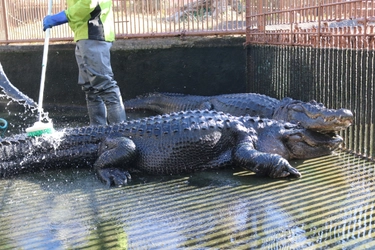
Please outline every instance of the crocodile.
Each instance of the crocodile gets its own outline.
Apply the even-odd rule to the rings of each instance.
[[[327,109],[324,105],[313,100],[309,102],[305,102],[287,97],[281,100],[276,99],[265,95],[254,93],[247,93],[227,94],[212,96],[187,95],[175,93],[150,93],[143,96],[128,100],[124,102],[125,107],[127,111],[140,110],[145,110],[160,114],[181,111],[200,109],[204,109],[220,111],[237,116],[249,115],[254,116],[259,116],[262,118],[270,118],[300,124],[306,128],[322,132],[328,132],[344,130],[352,124],[353,120],[353,114],[350,110],[342,108],[340,109]]]
[[[275,178],[292,177],[300,177],[301,173],[290,165],[288,159],[306,159],[329,154],[339,146],[343,141],[340,136],[333,134],[324,134],[304,128],[299,125],[275,120],[248,116],[233,116],[222,112],[203,110],[195,110],[152,116],[108,126],[93,126],[69,128],[39,137],[28,137],[24,134],[19,134],[4,138],[0,142],[0,177],[9,177],[25,172],[70,166],[79,167],[93,167],[99,179],[107,185],[121,186],[126,184],[131,178],[130,172],[135,171],[153,174],[174,174],[185,173],[206,169],[212,169],[230,166],[238,166],[254,172],[258,175]]]

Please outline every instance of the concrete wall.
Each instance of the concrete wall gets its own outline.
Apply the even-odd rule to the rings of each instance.
[[[246,51],[242,45],[245,41],[245,37],[229,38],[196,38],[190,37],[185,39],[176,38],[160,39],[141,39],[116,41],[112,49],[112,65],[115,77],[122,91],[123,99],[129,99],[142,94],[155,91],[164,92],[176,92],[189,94],[210,95],[225,93],[246,92]],[[44,104],[71,105],[85,105],[84,95],[77,83],[78,72],[74,54],[75,43],[60,45],[49,45],[49,51],[44,98]],[[33,99],[38,100],[40,82],[43,45],[29,46],[12,46],[0,46],[0,61],[11,83]]]

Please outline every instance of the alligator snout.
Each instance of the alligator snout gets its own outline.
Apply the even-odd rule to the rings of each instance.
[[[293,109],[294,112],[290,115],[294,121],[299,122],[304,128],[311,129],[317,131],[326,133],[343,130],[349,127],[353,122],[354,117],[352,112],[350,110],[342,108],[337,110],[333,109],[322,108],[321,106],[318,106],[312,107],[311,106],[307,108],[306,107],[301,111],[296,112],[296,109]],[[317,110],[319,107],[320,110]]]

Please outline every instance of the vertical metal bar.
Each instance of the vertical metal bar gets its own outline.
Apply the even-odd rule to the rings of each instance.
[[[272,86],[274,86],[273,92],[277,94],[276,95],[278,98],[280,95],[278,91],[277,92],[278,88],[277,83],[280,83],[282,80],[281,75],[282,77],[282,73],[281,68],[282,67],[280,53],[281,52],[280,48],[279,48],[275,50],[275,58],[274,65],[275,63],[274,72],[275,70],[274,77],[274,81],[272,82]]]
[[[365,152],[364,151],[364,146],[362,134],[363,134],[365,123],[364,125],[365,119],[365,114],[366,110],[363,109],[362,102],[366,102],[367,101],[363,96],[363,90],[365,83],[365,79],[363,79],[363,55],[363,50],[359,50],[357,49],[355,53],[356,55],[356,77],[355,81],[356,91],[356,99],[355,97],[357,109],[359,112],[359,128],[357,128],[355,136],[356,136],[357,140],[358,147],[358,151],[362,156]]]
[[[149,33],[150,30],[149,27],[148,17],[149,11],[152,5],[153,4],[149,2],[151,1],[152,2],[156,0],[141,0],[141,10],[139,16],[140,23],[140,27],[142,27],[141,32],[141,33],[146,34],[144,33]],[[151,29],[151,32],[153,32],[153,29]],[[157,17],[156,18],[157,20]]]
[[[320,48],[321,38],[321,32],[320,34],[321,26],[321,21],[322,11],[321,0],[319,0],[318,13],[318,24],[317,39],[317,47]]]
[[[327,49],[321,48],[320,47],[321,58],[321,62],[320,60],[321,66],[321,72],[320,76],[321,86],[321,91],[323,98],[323,103],[327,104],[328,103],[327,92],[327,86],[326,88],[327,80],[327,75],[328,75],[326,71],[327,69],[327,64],[326,66],[327,60]]]
[[[289,60],[288,53],[286,53],[286,48],[287,48],[286,46],[281,48],[282,64],[281,64],[283,72],[283,77],[281,81],[279,86],[280,96],[278,97],[282,98],[288,95],[288,89],[286,85],[287,84],[289,80],[288,78],[288,74]]]
[[[246,15],[245,19],[245,23],[246,21],[245,27],[249,27],[251,23],[250,22],[251,18],[250,20],[251,10],[252,10],[250,6],[250,0],[246,0],[245,15]],[[250,43],[249,42],[249,31],[250,30],[246,29],[246,44]],[[213,30],[214,28],[214,18],[212,17],[211,20],[211,24]],[[212,5],[211,7],[211,14],[212,12]]]
[[[6,8],[7,10],[6,5],[6,0],[2,0],[3,20],[5,31],[5,40],[8,41],[9,41],[9,36],[8,34],[9,30],[8,32],[9,27],[7,15]]]
[[[265,30],[264,16],[263,9],[263,0],[258,0],[258,7],[257,5],[258,13],[258,17],[257,15],[258,19],[257,22],[258,26],[258,30],[261,32],[264,32]]]
[[[343,65],[344,61],[343,56],[343,50],[336,49],[337,54],[336,65],[337,69],[336,70],[336,86],[337,91],[338,91],[336,96],[340,99],[339,100],[334,108],[339,108],[346,107],[344,96],[343,96],[345,92],[343,84],[344,85],[345,85],[343,77]],[[346,130],[345,131],[341,131],[340,134],[343,137],[344,141],[344,145],[341,146],[345,149],[345,144],[346,136],[345,134]]]
[[[246,24],[245,22],[246,30],[246,44],[249,44],[250,42],[250,27],[252,26],[251,23],[251,14],[253,9],[251,4],[251,0],[246,0],[245,13],[245,18]]]
[[[135,25],[135,2],[133,1],[129,1],[130,6],[129,10],[130,8],[130,14],[129,12],[130,17],[129,18],[130,22],[129,29],[130,33],[133,33],[133,25]]]
[[[354,80],[356,76],[355,66],[356,62],[354,55],[355,55],[355,51],[353,50],[349,50],[349,56],[350,54],[349,63],[349,80],[350,84],[348,90],[349,95],[348,97],[351,103],[352,110],[355,110],[355,118],[356,122],[355,126],[351,127],[350,133],[351,143],[351,149],[355,151],[353,152],[358,152],[357,144],[356,143],[357,139],[355,136],[355,131],[360,128],[358,127],[359,123],[359,112],[357,108],[355,94],[355,85]]]
[[[332,66],[331,59],[331,52],[330,48],[325,48],[324,51],[325,51],[324,62],[324,84],[325,102],[326,104],[331,107],[332,105],[330,96],[331,88],[331,64]],[[327,39],[327,37],[324,38]]]
[[[374,50],[372,50],[370,55],[371,55],[370,59],[371,57],[369,68],[369,74],[370,84],[371,84],[368,92],[370,101],[368,106],[367,106],[370,117],[368,126],[370,126],[370,132],[369,136],[370,140],[370,151],[369,155],[371,159],[375,160],[375,112],[375,79],[374,75],[375,73],[374,71],[375,67],[374,58],[375,58],[374,54]]]
[[[369,65],[369,51],[366,49],[363,54],[364,58],[363,62],[364,66],[363,71],[363,77],[365,77],[364,81],[364,85],[362,93],[363,97],[366,101],[361,102],[362,106],[362,110],[365,112],[364,117],[364,127],[362,137],[364,141],[364,150],[367,157],[371,157],[370,150],[370,140],[369,136],[371,132],[370,127],[371,122],[370,115],[371,111],[370,113],[371,108],[367,110],[368,105],[371,101],[371,96],[369,96],[370,90],[370,78],[369,74],[368,74],[370,70]]]
[[[289,34],[289,44],[292,45],[293,43],[292,39],[293,33],[293,20],[294,12],[293,10],[295,6],[293,5],[291,5],[289,11],[288,10],[289,16],[289,21],[288,19],[290,31]]]

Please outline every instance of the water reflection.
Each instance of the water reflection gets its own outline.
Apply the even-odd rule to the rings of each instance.
[[[238,169],[229,169],[221,171],[211,171],[178,176],[161,176],[135,175],[131,183],[121,188],[106,188],[95,178],[95,173],[90,170],[70,169],[23,175],[11,180],[0,180],[0,194],[2,198],[0,222],[0,243],[3,249],[69,249],[85,248],[138,249],[304,249],[308,248],[321,249],[335,248],[346,249],[372,247],[374,203],[373,177],[374,164],[343,153],[300,162],[293,162],[293,166],[298,167],[304,175],[300,180],[272,180],[268,178],[258,178],[249,172]]]

